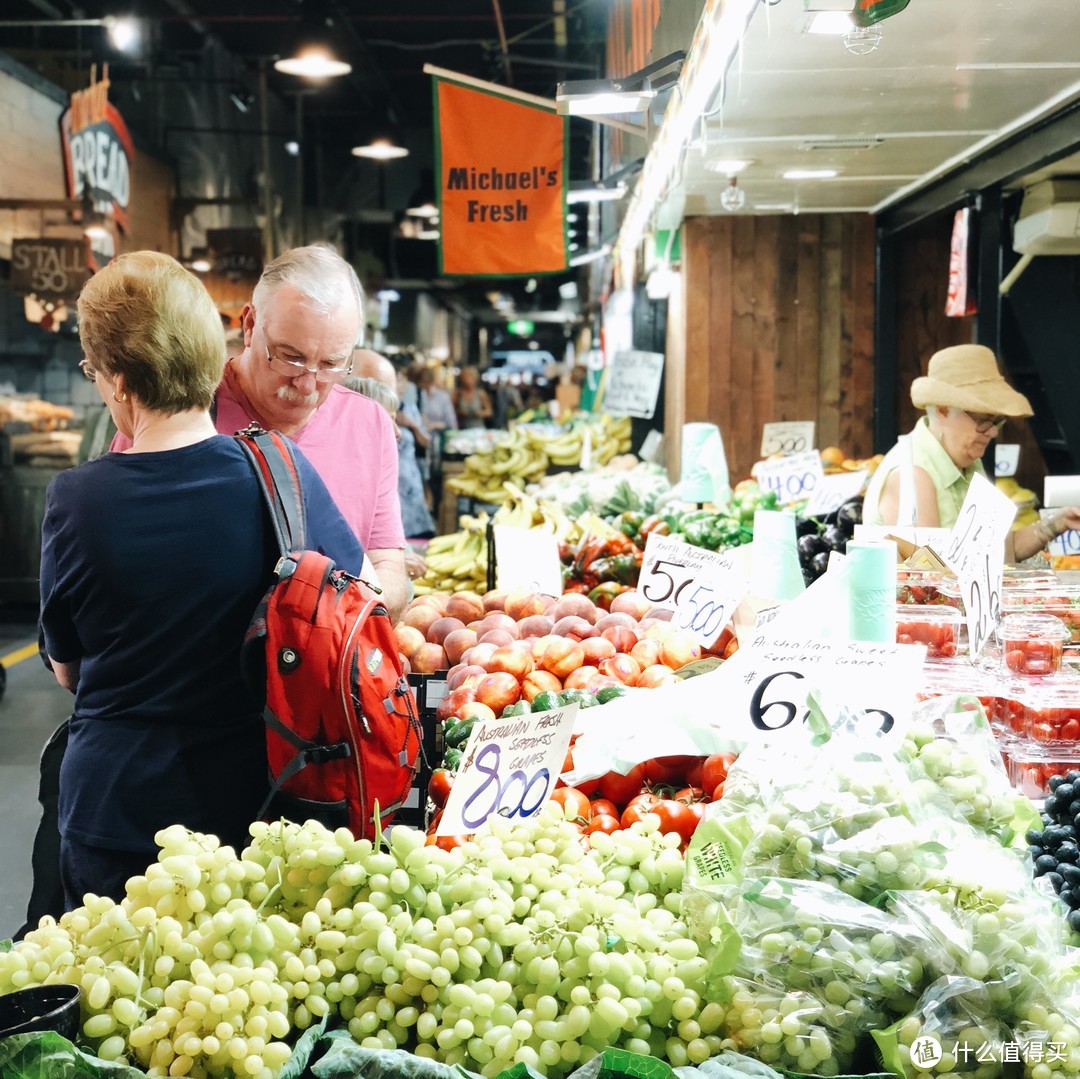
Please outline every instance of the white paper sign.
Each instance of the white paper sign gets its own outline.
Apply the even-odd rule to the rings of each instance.
[[[1011,477],[1015,475],[1018,467],[1020,448],[1018,444],[999,444],[995,444],[994,469],[996,477]]]
[[[862,491],[869,474],[865,470],[824,475],[813,491],[804,512],[805,516],[823,516],[832,512],[848,501],[858,496]]]
[[[741,567],[742,560],[734,551],[721,554],[704,550],[703,555],[710,556],[696,572],[693,586],[684,592],[672,618],[673,625],[692,633],[701,646],[709,649],[715,644],[749,589],[748,577]]]
[[[749,745],[795,735],[809,717],[808,695],[813,690],[833,726],[840,721],[869,738],[900,739],[908,728],[926,651],[923,646],[766,636],[769,626],[753,645],[741,648],[713,672],[646,691],[635,691],[591,711],[574,746],[575,771],[563,777],[568,784],[596,777],[614,768],[624,773],[640,762],[659,755],[740,752]]]
[[[691,587],[701,575],[714,569],[729,574],[735,566],[743,576],[748,576],[750,544],[722,554],[697,547],[672,537],[650,533],[647,540],[638,582],[638,591],[655,606],[675,612],[693,591]]]
[[[487,818],[496,812],[516,820],[534,816],[546,802],[560,774],[576,719],[578,708],[576,704],[562,709],[476,722],[472,729],[437,831],[439,835],[475,833]]]
[[[1049,543],[1046,549],[1050,555],[1061,556],[1075,556],[1080,555],[1080,531],[1074,530],[1067,530]],[[1049,520],[1056,516],[1057,510],[1040,510],[1040,519]]]
[[[763,490],[775,492],[782,506],[808,498],[824,478],[820,455],[815,451],[808,451],[776,459],[759,462],[755,469],[756,480]]]
[[[1016,505],[984,477],[977,474],[973,478],[958,519],[944,548],[937,552],[958,577],[965,606],[971,658],[977,657],[984,643],[993,631],[999,618],[1005,548],[1004,544],[1016,514]]]
[[[547,595],[560,596],[563,591],[563,578],[556,537],[552,533],[495,524],[494,535],[496,558],[496,587],[503,590],[525,590]]]
[[[634,350],[615,352],[608,370],[602,405],[603,410],[613,415],[649,419],[653,417],[664,366],[664,355],[660,353]]]
[[[1067,476],[1046,476],[1044,482],[1044,492],[1043,505],[1048,508],[1066,507],[1080,504],[1080,476],[1075,475]]]
[[[763,428],[763,434],[760,452],[762,459],[778,453],[783,454],[799,453],[812,450],[815,444],[815,423],[811,421],[794,421],[766,423]]]

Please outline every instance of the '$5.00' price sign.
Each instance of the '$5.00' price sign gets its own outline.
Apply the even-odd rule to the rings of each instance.
[[[477,722],[474,726],[463,754],[463,763],[456,776],[437,830],[438,835],[474,833],[493,813],[521,819],[534,816],[546,802],[560,774],[576,719],[577,704],[563,709]]]
[[[735,554],[715,554],[711,552],[702,552],[706,557],[693,582],[693,587],[685,590],[671,621],[680,628],[689,631],[704,648],[710,648],[715,644],[748,590],[749,582],[740,565],[741,560]]]

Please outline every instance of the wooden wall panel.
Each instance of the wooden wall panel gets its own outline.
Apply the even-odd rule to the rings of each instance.
[[[687,219],[685,229],[686,385],[682,419],[715,421],[722,429],[733,481],[746,476],[758,455],[762,424],[774,420],[816,420],[820,446],[836,444],[855,456],[871,453],[873,371],[874,222],[868,216],[802,215],[795,217],[737,216]],[[678,409],[671,409],[668,419],[677,419]]]

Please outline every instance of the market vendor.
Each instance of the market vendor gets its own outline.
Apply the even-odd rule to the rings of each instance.
[[[1007,419],[1030,417],[1033,413],[1028,398],[1011,388],[1000,373],[994,352],[984,346],[970,344],[941,349],[930,358],[927,375],[915,379],[910,388],[912,404],[926,412],[908,435],[902,436],[886,456],[870,481],[864,501],[863,523],[951,528],[958,518],[974,474],[985,474],[981,459]],[[1011,534],[1014,549],[1006,554],[1009,560],[1023,560],[1038,552],[1061,533],[1080,526],[1080,508],[1061,509],[1053,518],[1036,522]]]

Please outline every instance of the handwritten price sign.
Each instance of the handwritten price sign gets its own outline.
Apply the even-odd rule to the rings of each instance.
[[[1020,452],[1020,446],[1016,444],[999,444],[995,446],[994,464],[995,476],[1000,477],[1010,477],[1015,475],[1017,471]]]
[[[760,454],[764,458],[777,454],[789,454],[805,452],[814,448],[815,440],[815,423],[811,421],[770,422],[764,425]]]
[[[804,512],[808,516],[824,516],[836,510],[846,502],[858,496],[862,491],[868,477],[868,471],[856,471],[824,475],[811,494]]]
[[[735,567],[745,576],[747,553],[743,548],[721,554],[696,547],[675,538],[650,534],[647,540],[637,588],[644,597],[655,606],[676,612],[685,601],[689,607],[694,589],[690,587],[700,582],[710,587],[711,574],[730,575]],[[717,592],[729,591],[725,588],[716,588]],[[730,610],[737,606],[737,599]]]
[[[1073,556],[1080,555],[1080,531],[1074,530],[1067,530],[1050,542],[1047,548],[1049,554],[1060,556]],[[1039,517],[1043,520],[1048,520],[1056,516],[1056,510],[1042,510]]]
[[[437,831],[439,835],[474,833],[492,815],[497,813],[515,819],[524,819],[536,815],[548,799],[561,771],[579,707],[573,705],[557,711],[547,711],[477,723],[473,728],[463,755],[463,764],[456,777]]]
[[[759,462],[756,468],[757,481],[762,489],[775,492],[781,505],[787,505],[809,497],[824,478],[820,456],[815,450],[771,460]]]
[[[971,658],[976,658],[996,625],[1000,614],[1000,603],[1006,538],[1016,514],[1016,506],[985,477],[977,474],[973,479],[959,517],[941,554],[945,562],[957,575],[965,605]]]
[[[686,591],[671,620],[679,627],[689,631],[704,648],[710,648],[715,644],[748,591],[749,581],[739,564],[742,560],[732,554],[714,555],[716,561],[706,560],[698,572],[693,589]],[[703,552],[708,556],[714,552]]]

